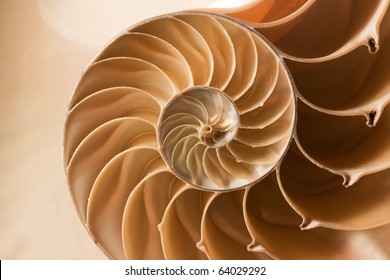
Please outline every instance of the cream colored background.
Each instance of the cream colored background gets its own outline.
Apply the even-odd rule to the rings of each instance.
[[[199,0],[183,1],[179,0],[159,1],[145,0],[139,1],[121,0],[0,0],[0,32],[1,36],[0,53],[0,259],[104,259],[105,257],[93,243],[78,218],[67,189],[62,160],[62,132],[67,103],[74,87],[83,69],[103,45],[122,30],[143,19],[168,12],[199,7],[221,6],[224,2],[234,5],[237,1],[223,1]]]

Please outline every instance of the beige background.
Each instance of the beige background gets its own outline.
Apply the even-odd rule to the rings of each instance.
[[[93,243],[78,218],[67,189],[62,160],[62,132],[67,103],[70,97],[72,90],[85,66],[105,43],[122,30],[143,19],[168,12],[199,7],[208,7],[215,4],[220,5],[222,1],[201,0],[183,1],[179,0],[159,1],[102,0],[98,1],[88,0],[0,0],[0,32],[1,36],[0,53],[0,259],[104,259],[105,257]]]

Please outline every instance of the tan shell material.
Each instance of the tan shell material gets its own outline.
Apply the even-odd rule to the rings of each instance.
[[[389,1],[283,0],[263,0],[241,8],[226,10],[190,11],[165,15],[142,22],[124,31],[111,41],[94,59],[80,78],[69,104],[64,133],[64,159],[70,192],[81,219],[96,242],[111,259],[390,259],[390,245],[383,242],[390,233],[390,141],[389,32],[390,22]]]

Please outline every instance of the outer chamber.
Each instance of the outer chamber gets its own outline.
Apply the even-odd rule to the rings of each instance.
[[[385,241],[390,229],[390,110],[385,108],[390,99],[388,34],[390,15],[386,12],[389,1],[297,1],[268,0],[234,10],[195,11],[171,14],[147,20],[122,32],[101,51],[86,69],[76,87],[70,102],[65,126],[64,157],[70,191],[81,220],[101,248],[109,257],[119,259],[264,259],[271,258],[294,259],[378,259],[390,257],[390,248]],[[337,31],[328,25],[337,25]]]

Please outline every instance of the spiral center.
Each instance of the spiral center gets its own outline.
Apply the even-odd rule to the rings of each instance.
[[[237,132],[239,120],[237,111],[234,105],[227,96],[215,89],[210,88],[199,90],[193,93],[199,96],[204,95],[200,98],[204,101],[204,104],[208,113],[206,123],[202,124],[201,128],[199,132],[199,136],[203,144],[211,148],[216,148],[224,146],[232,140]]]
[[[168,164],[176,171],[181,178],[186,179],[190,176],[188,167],[189,161],[193,161],[206,149],[216,149],[227,145],[234,139],[238,132],[239,126],[239,113],[234,104],[226,94],[216,88],[208,87],[193,87],[182,92],[171,99],[166,106],[160,118],[158,133],[158,137],[163,156]],[[203,156],[198,158],[203,162]]]
[[[185,91],[173,98],[168,104],[161,120],[162,131],[168,131],[165,129],[175,129],[170,125],[171,121],[165,122],[168,118],[175,118],[174,123],[189,129],[193,128],[197,130],[199,139],[204,145],[210,148],[219,148],[229,143],[236,136],[239,126],[239,114],[234,104],[226,94],[219,90],[211,87],[195,87]],[[164,132],[163,138],[166,138]]]

